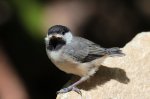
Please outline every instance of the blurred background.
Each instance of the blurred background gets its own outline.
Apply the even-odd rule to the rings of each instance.
[[[134,37],[137,33],[150,30],[150,0],[1,0],[0,3],[0,99],[54,99],[56,96],[56,92],[69,80],[71,75],[68,75],[61,71],[56,68],[47,57],[45,50],[44,38],[47,32],[48,28],[54,25],[59,24],[64,25],[69,27],[75,35],[79,35],[86,38],[91,40],[99,44],[104,47],[113,47],[115,46],[122,47]]]

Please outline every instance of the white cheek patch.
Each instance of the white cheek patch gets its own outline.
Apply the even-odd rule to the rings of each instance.
[[[49,38],[47,37],[45,37],[45,41],[46,45],[47,46],[49,42]]]
[[[65,32],[64,38],[66,39],[67,45],[69,42],[70,44],[73,37],[71,32],[67,32],[66,34]]]
[[[48,41],[49,40],[48,37],[45,37],[45,41]]]

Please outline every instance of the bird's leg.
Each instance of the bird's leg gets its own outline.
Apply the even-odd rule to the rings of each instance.
[[[83,76],[85,77],[81,77],[80,80],[79,80],[73,84],[66,88],[60,89],[62,90],[56,92],[59,94],[60,93],[65,93],[70,91],[74,91],[80,94],[81,96],[81,91],[76,87],[77,85],[83,82],[89,78],[89,76]]]

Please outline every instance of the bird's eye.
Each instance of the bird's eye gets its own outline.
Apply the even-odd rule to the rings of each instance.
[[[63,36],[65,33],[66,32],[62,32]]]

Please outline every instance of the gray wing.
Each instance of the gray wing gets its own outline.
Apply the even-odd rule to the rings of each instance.
[[[65,54],[69,54],[69,56],[70,56],[74,59],[83,63],[84,62],[88,62],[101,57],[105,55],[106,53],[105,48],[103,48],[96,44],[86,39],[79,37],[74,37],[73,40],[73,42],[66,46],[66,49],[64,51]]]

